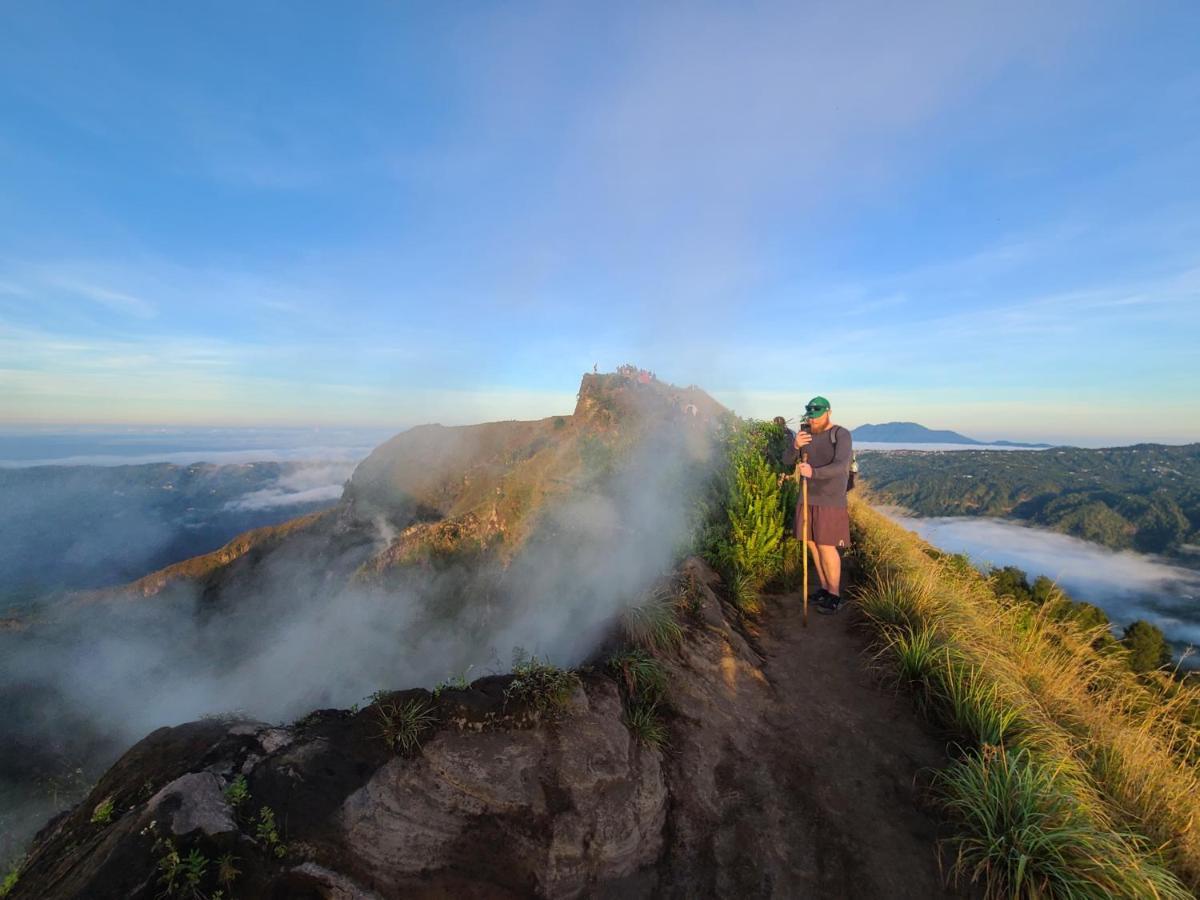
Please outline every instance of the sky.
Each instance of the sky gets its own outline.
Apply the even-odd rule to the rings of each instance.
[[[1200,62],[1200,3],[1183,2],[637,3],[17,3],[0,4],[0,426],[122,424],[385,427],[546,416],[571,411],[581,373],[633,361],[678,384],[699,384],[744,416],[795,415],[813,393],[828,396],[842,424],[906,420],[977,436],[1091,444],[1200,441]]]

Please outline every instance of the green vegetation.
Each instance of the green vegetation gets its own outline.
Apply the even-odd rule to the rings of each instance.
[[[1121,641],[1128,651],[1128,663],[1135,672],[1144,673],[1168,665],[1172,658],[1171,650],[1161,630],[1151,624],[1138,620],[1126,627]]]
[[[399,702],[386,699],[386,695],[377,695],[375,699],[376,710],[380,729],[379,735],[392,750],[402,753],[409,753],[418,749],[426,731],[434,726],[437,721],[436,709],[430,702],[420,698]]]
[[[203,882],[209,866],[209,859],[197,848],[193,848],[185,857],[172,839],[158,837],[153,846],[153,852],[160,854],[157,859],[157,868],[160,872],[158,883],[163,887],[160,896],[188,898],[188,900],[212,900],[203,889]]]
[[[236,867],[237,859],[232,852],[226,852],[219,857],[217,863],[217,877],[218,883],[225,887],[231,887],[236,880],[241,874],[241,870]]]
[[[241,807],[247,802],[250,796],[247,781],[244,775],[239,774],[225,789],[224,794],[226,800],[236,813],[240,811]]]
[[[1116,548],[1173,555],[1194,564],[1200,557],[1185,554],[1188,547],[1200,545],[1200,444],[1170,446],[1145,445],[1107,449],[1064,448],[1041,451],[872,452],[863,465],[874,498],[899,505],[925,516],[965,515],[1011,517]]]
[[[652,749],[661,749],[666,746],[668,738],[667,730],[659,712],[660,705],[664,703],[668,677],[665,667],[649,652],[640,648],[627,648],[612,655],[608,662],[608,668],[616,677],[620,686],[624,708],[624,720],[631,733],[644,745]]]
[[[1112,633],[1113,624],[1103,610],[1093,604],[1073,599],[1046,576],[1038,576],[1031,584],[1025,571],[1015,566],[989,569],[987,579],[997,599],[1036,606],[1056,621],[1072,623],[1080,630],[1091,634],[1093,648],[1103,652],[1126,651],[1123,657],[1134,672],[1143,673],[1162,668],[1170,664],[1172,657],[1171,648],[1160,628],[1139,619],[1126,627],[1120,641]],[[963,554],[946,555],[931,548],[926,551],[932,558],[951,561],[955,571],[961,576],[973,570],[969,561]]]
[[[768,582],[785,571],[785,560],[798,560],[798,552],[786,550],[791,539],[785,535],[795,504],[795,485],[783,470],[780,446],[786,443],[786,431],[773,423],[750,420],[734,428],[727,443],[728,464],[722,478],[722,506],[726,520],[709,529],[704,554],[721,573],[734,603],[744,612],[755,615],[760,609],[759,593]]]
[[[5,876],[0,882],[0,898],[7,897],[18,883],[24,862],[23,858],[12,862]]]
[[[580,683],[578,675],[571,671],[559,668],[546,661],[539,660],[536,656],[527,657],[518,649],[514,654],[512,679],[505,691],[505,699],[516,699],[529,705],[540,713],[552,716],[560,715],[566,712],[572,695]]]
[[[657,712],[656,704],[634,704],[626,707],[624,720],[633,735],[647,748],[655,750],[661,750],[666,746],[668,739],[667,729]]]
[[[1200,795],[1200,724],[1198,691],[1163,672],[1134,673],[1126,661],[1128,654],[1097,647],[1097,634],[1061,611],[1070,608],[1044,581],[1030,585],[1019,570],[981,575],[960,559],[930,549],[860,501],[850,502],[860,580],[856,598],[874,633],[879,657],[900,682],[911,688],[922,712],[954,738],[952,764],[935,779],[940,800],[956,825],[952,871],[991,897],[1062,898],[1141,897],[1184,898],[1200,885],[1200,826],[1196,797]]]
[[[626,696],[636,698],[641,701],[654,704],[658,703],[664,696],[667,684],[667,673],[661,662],[648,652],[639,648],[621,650],[608,660],[609,669],[615,674]]]
[[[432,690],[433,697],[437,699],[444,691],[449,690],[464,691],[469,689],[470,683],[467,676],[473,666],[468,666],[465,670],[438,683]]]
[[[946,808],[964,824],[964,836],[958,840],[953,872],[982,886],[988,898],[1094,898],[1100,900],[1117,897],[1189,898],[1191,893],[1160,867],[1142,860],[1136,844],[1099,821],[1063,787],[1061,771],[1022,748],[1011,752],[997,746],[986,746],[981,753],[968,755],[938,774],[937,780]]]
[[[674,598],[661,591],[653,591],[643,597],[640,603],[626,607],[622,614],[622,626],[629,640],[637,645],[651,649],[664,650],[678,645],[682,638],[683,632],[676,615]]]
[[[263,806],[255,823],[255,836],[265,852],[277,858],[281,859],[287,855],[287,846],[280,838],[273,810],[268,806]]]
[[[107,825],[111,823],[114,809],[114,803],[112,798],[108,797],[98,804],[94,809],[90,820],[91,824]]]

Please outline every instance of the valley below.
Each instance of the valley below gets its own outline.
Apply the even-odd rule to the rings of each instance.
[[[1200,572],[1155,555],[1115,550],[1093,542],[1011,520],[979,517],[918,517],[899,507],[878,507],[893,520],[947,553],[964,553],[980,568],[1015,566],[1028,572],[1030,577],[1047,575],[1072,597],[1092,603],[1104,610],[1116,625],[1124,626],[1135,620],[1144,620],[1162,629],[1185,669],[1200,668],[1200,659],[1186,651],[1200,644]]]

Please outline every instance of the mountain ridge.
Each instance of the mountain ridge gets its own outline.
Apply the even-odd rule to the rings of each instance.
[[[890,422],[878,424],[863,424],[851,430],[854,438],[860,441],[887,443],[929,443],[956,444],[1037,449],[1053,446],[1046,443],[1031,443],[1006,440],[982,441],[965,436],[955,431],[931,429],[914,422]]]

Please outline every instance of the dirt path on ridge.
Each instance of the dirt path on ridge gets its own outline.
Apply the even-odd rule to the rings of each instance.
[[[789,854],[794,876],[785,890],[771,890],[773,896],[848,898],[932,898],[964,895],[946,887],[937,860],[938,825],[916,783],[918,772],[945,764],[944,745],[919,719],[908,698],[894,694],[870,672],[865,633],[855,625],[855,611],[850,605],[834,616],[821,615],[810,606],[809,628],[802,628],[800,594],[769,597],[758,645],[766,657],[763,669],[780,702],[773,703],[754,739],[759,759],[772,760],[777,770],[773,779],[785,794],[770,804],[788,807],[793,820],[786,827],[793,840],[799,839],[812,851]]]

